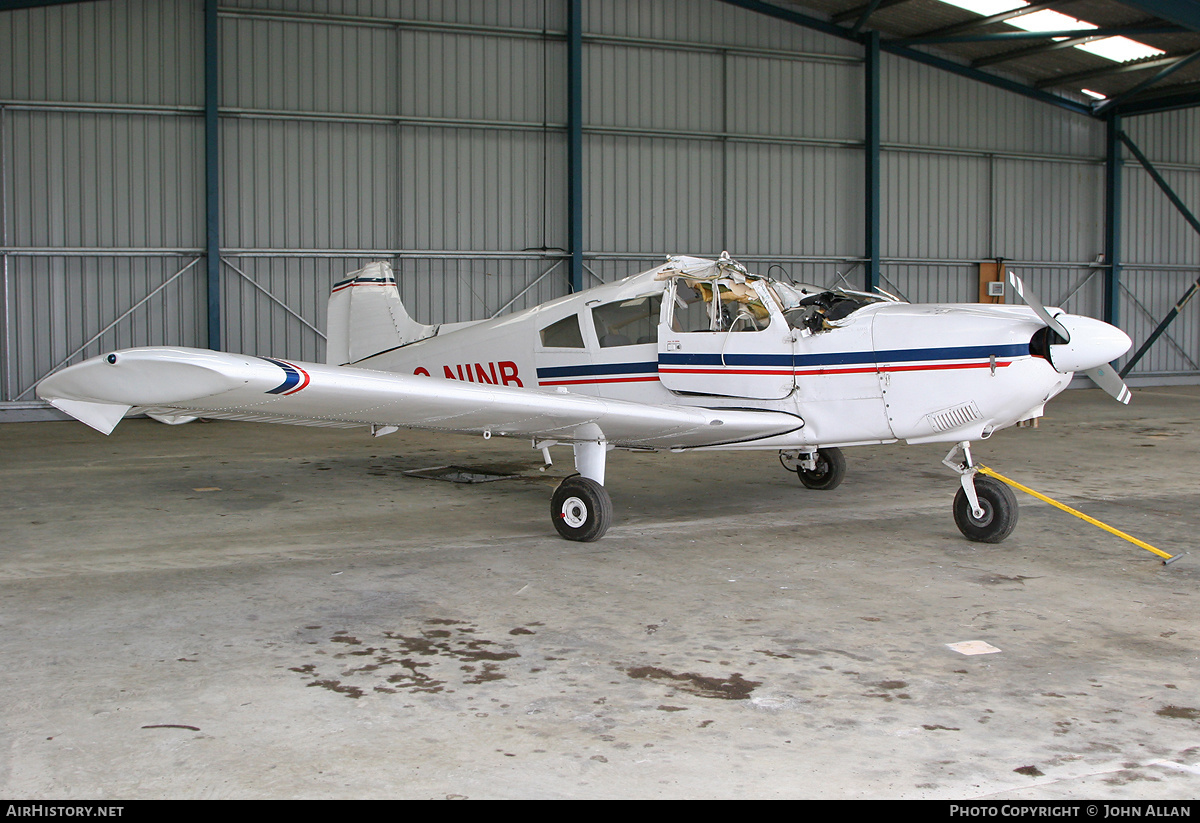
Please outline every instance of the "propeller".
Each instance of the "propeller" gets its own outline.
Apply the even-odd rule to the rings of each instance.
[[[1070,342],[1070,335],[1066,328],[1050,313],[1032,292],[1027,293],[1022,280],[1013,272],[1009,270],[1008,275],[1009,284],[1014,290],[1034,311],[1045,324],[1066,342]]]
[[[1053,316],[1033,293],[1026,290],[1021,279],[1011,271],[1007,273],[1009,283],[1057,338],[1048,345],[1048,358],[1052,366],[1061,373],[1083,372],[1099,387],[1123,404],[1129,404],[1131,393],[1110,362],[1127,352],[1133,343],[1125,333],[1113,326],[1096,319],[1063,313]]]

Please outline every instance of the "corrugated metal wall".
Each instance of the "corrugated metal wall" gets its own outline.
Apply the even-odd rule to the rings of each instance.
[[[844,103],[863,97],[862,57],[853,45],[719,3],[657,2],[585,3],[584,44],[585,255],[589,269],[606,280],[630,272],[635,266],[625,256],[640,251],[640,263],[654,263],[671,253],[714,255],[726,249],[751,266],[828,260],[830,276],[839,261],[859,256],[862,247],[863,107]]]
[[[405,300],[425,323],[475,319],[541,302],[567,289],[566,3],[561,0],[422,2],[418,0],[231,0],[220,7],[223,348],[310,360],[322,360],[325,301],[330,283],[373,258],[393,261]],[[35,381],[57,366],[121,346],[159,343],[205,345],[202,0],[104,0],[0,14],[0,219],[4,272],[0,409],[30,401]],[[615,279],[675,253],[716,254],[725,249],[754,268],[817,283],[864,282],[864,66],[858,46],[711,0],[584,0],[584,251],[588,281]],[[913,300],[973,301],[979,261],[1003,256],[1049,301],[1095,316],[1101,309],[1104,173],[1102,123],[915,63],[885,55],[882,66],[882,284]],[[1124,191],[1126,276],[1121,317],[1139,341],[1194,277],[1200,242],[1135,163],[1129,163]],[[1128,118],[1127,129],[1190,203],[1200,203],[1200,150],[1195,143],[1197,111]],[[1198,374],[1197,323],[1186,313],[1138,372]]]
[[[1050,304],[1063,304],[1072,311],[1098,316],[1102,313],[1103,269],[1093,265],[1104,250],[1104,127],[1102,123],[920,64],[888,56],[883,65],[883,280],[913,301],[947,300],[972,302],[978,299],[978,265],[981,260],[1003,258]]]
[[[9,407],[31,399],[34,383],[54,367],[113,347],[171,342],[194,342],[203,335],[205,311],[199,259],[203,227],[202,122],[202,43],[197,36],[200,12],[184,13],[169,4],[102,2],[0,13],[0,244],[3,255],[3,348],[0,352],[0,402]]]
[[[1200,236],[1192,229],[1138,161],[1126,153],[1123,197],[1126,219],[1123,235],[1122,324],[1139,346],[1200,275]],[[1200,110],[1192,109],[1125,119],[1125,131],[1193,214],[1200,214],[1200,145],[1194,137],[1200,130]],[[1200,301],[1191,301],[1138,365],[1135,373],[1200,374]]]
[[[566,291],[561,259],[565,245],[565,51],[561,3],[343,3],[323,7],[329,14],[311,14],[311,4],[242,1],[221,7],[220,26],[222,57],[221,143],[226,289],[224,294],[225,348],[242,351],[277,352],[303,360],[322,360],[325,299],[332,282],[372,259],[391,259],[403,294],[415,315],[429,323],[475,319],[541,302]]]

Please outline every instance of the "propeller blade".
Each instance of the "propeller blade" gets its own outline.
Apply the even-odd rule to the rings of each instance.
[[[1086,318],[1071,318],[1072,325],[1080,331],[1080,337],[1075,347],[1070,346],[1071,336],[1067,328],[1049,312],[1034,294],[1025,290],[1022,280],[1015,273],[1008,271],[1008,281],[1013,290],[1024,299],[1037,315],[1064,343],[1049,346],[1052,365],[1061,372],[1077,369],[1086,362],[1087,358],[1082,356],[1095,352],[1110,356],[1129,338],[1114,328]],[[1082,370],[1095,384],[1123,404],[1128,404],[1131,398],[1131,392],[1109,362]],[[1059,351],[1057,363],[1054,353]]]
[[[1017,294],[1021,296],[1034,311],[1042,321],[1065,341],[1070,342],[1070,335],[1066,328],[1053,317],[1036,296],[1031,292],[1026,292],[1022,280],[1010,270],[1008,276],[1009,284]]]
[[[1095,384],[1123,404],[1129,404],[1131,397],[1131,392],[1124,382],[1109,363],[1098,367],[1083,371]]]

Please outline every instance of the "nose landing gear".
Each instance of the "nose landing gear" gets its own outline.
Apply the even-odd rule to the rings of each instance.
[[[1018,518],[1018,506],[1014,493],[1006,484],[987,476],[980,476],[971,455],[969,442],[965,441],[954,446],[942,462],[960,475],[960,487],[955,496],[953,508],[955,524],[966,538],[975,542],[999,543],[1009,537],[1015,528]]]

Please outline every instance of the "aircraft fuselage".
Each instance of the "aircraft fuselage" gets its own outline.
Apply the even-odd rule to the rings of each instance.
[[[767,409],[799,415],[806,424],[796,432],[760,441],[753,447],[774,449],[885,443],[900,439],[912,442],[952,442],[985,438],[994,431],[1040,414],[1042,405],[1065,388],[1071,375],[1057,372],[1046,358],[1030,354],[1030,340],[1043,325],[1030,308],[1011,306],[921,305],[869,300],[844,317],[814,330],[787,316],[769,289],[753,305],[762,317],[725,329],[690,329],[676,313],[685,307],[675,296],[683,280],[662,279],[654,270],[490,321],[442,326],[435,335],[353,363],[361,367],[478,384],[574,393],[656,405]]]

